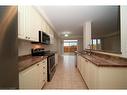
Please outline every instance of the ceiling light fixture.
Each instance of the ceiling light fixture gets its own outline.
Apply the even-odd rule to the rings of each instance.
[[[68,37],[68,34],[63,35],[66,37]]]

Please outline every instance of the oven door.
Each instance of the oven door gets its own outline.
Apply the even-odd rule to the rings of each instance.
[[[49,70],[49,73],[51,73],[55,65],[55,56],[53,55],[54,56],[50,56],[48,59],[49,63],[48,61],[49,68],[48,66]]]

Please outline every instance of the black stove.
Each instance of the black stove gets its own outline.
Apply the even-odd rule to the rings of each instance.
[[[55,52],[51,51],[47,50],[49,51],[45,51],[44,49],[40,48],[36,49],[33,49],[31,50],[32,54],[32,56],[48,56],[47,59],[47,77],[48,81],[52,81],[51,80],[56,70],[55,63]]]

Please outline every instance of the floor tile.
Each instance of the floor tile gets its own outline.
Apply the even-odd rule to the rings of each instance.
[[[54,75],[52,80],[50,81],[52,82],[47,82],[43,89],[87,89],[87,88],[78,70],[75,66],[76,62],[75,57],[76,59],[75,55],[71,54],[66,54],[62,56],[61,56],[59,60],[60,60],[57,66],[56,67],[56,71]]]

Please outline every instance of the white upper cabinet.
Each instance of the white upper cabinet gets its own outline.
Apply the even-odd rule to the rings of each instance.
[[[49,33],[50,39],[50,44],[54,44],[54,35],[50,34]]]
[[[42,31],[49,35],[50,35],[51,39],[50,37],[51,41],[51,44],[53,44],[54,40],[53,42],[54,37],[54,33],[51,28],[45,20],[34,7],[30,6],[18,6],[18,38],[21,39],[28,40],[36,42],[40,41],[39,40],[39,38],[38,31]]]
[[[39,14],[33,7],[27,6],[18,6],[18,38],[32,41],[38,41],[38,31],[41,30],[41,18]]]
[[[42,20],[41,24],[42,22],[42,30],[43,32],[46,31],[46,25],[44,21]]]
[[[25,19],[26,19],[25,16],[26,18],[25,13],[25,9],[27,8],[20,6],[18,6],[18,38],[22,39],[26,39],[26,34],[25,33],[26,29],[25,31],[25,24],[26,26]]]
[[[49,36],[50,32],[50,28],[47,24],[46,31],[46,32]]]
[[[41,27],[41,17],[39,13],[32,7],[30,7],[29,10],[29,16],[30,14],[29,19],[30,19],[29,24],[30,28],[29,26],[29,33],[31,38],[29,39],[33,41],[38,41],[39,40],[38,35],[38,31],[42,30]]]

